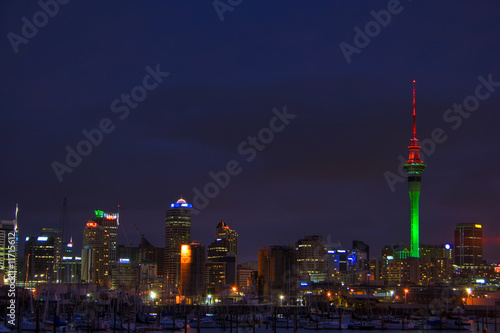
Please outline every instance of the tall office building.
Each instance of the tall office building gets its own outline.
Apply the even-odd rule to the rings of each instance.
[[[220,221],[216,227],[215,239],[208,247],[207,254],[208,252],[207,273],[207,286],[214,291],[220,290],[227,286],[232,287],[237,286],[237,264],[238,242],[238,234],[227,225],[224,221]]]
[[[94,210],[95,215],[92,221],[103,227],[106,233],[109,234],[109,244],[106,245],[109,249],[109,262],[111,266],[117,263],[117,239],[119,223],[119,213],[108,213],[101,210]]]
[[[11,221],[9,220],[4,220],[0,221],[0,283],[7,284],[6,280],[8,273],[13,271],[9,266],[10,262],[11,263],[16,266],[15,271],[17,271],[17,253],[18,245],[17,222],[17,216],[16,219]],[[12,240],[14,240],[15,244],[14,251],[9,251],[9,247]]]
[[[205,247],[200,242],[193,242],[190,244],[185,244],[181,245],[180,282],[180,294],[185,297],[189,305],[193,303],[187,299],[193,299],[202,295],[205,291]]]
[[[327,248],[323,241],[321,236],[317,236],[309,235],[311,236],[306,236],[302,239],[298,240],[296,244],[296,253],[298,268],[299,280],[302,282],[308,281],[321,282],[326,280],[327,276]]]
[[[409,157],[406,164],[404,164],[404,169],[408,175],[408,185],[411,207],[410,211],[411,221],[411,239],[410,256],[418,258],[419,254],[419,201],[421,185],[421,175],[426,166],[420,157],[420,146],[418,146],[416,135],[416,120],[415,97],[415,80],[413,80],[413,138],[411,139],[411,143],[409,147]]]
[[[292,303],[291,300],[296,297],[297,289],[297,285],[296,250],[290,246],[272,246],[259,250],[258,256],[258,294],[262,297],[274,302],[279,301],[279,297],[282,295],[286,297],[286,301]]]
[[[229,227],[225,222],[221,220],[217,226],[216,229],[216,239],[222,239],[227,240],[227,242],[228,250],[227,248],[228,253],[232,254],[237,257],[238,251],[238,235],[236,231],[229,228]]]
[[[165,250],[164,254],[165,258],[165,271],[164,278],[169,292],[175,292],[178,290],[180,279],[181,244],[191,244],[191,219],[192,205],[181,198],[176,203],[172,203],[166,213],[165,244]]]
[[[482,231],[482,225],[473,223],[460,223],[455,226],[455,264],[459,266],[479,266],[483,264],[483,254]]]
[[[26,269],[24,278],[26,287],[29,288],[34,288],[37,283],[45,283],[49,282],[56,283],[60,282],[61,274],[60,276],[62,253],[62,237],[60,229],[47,228],[43,228],[38,237],[26,237],[25,252]]]
[[[111,269],[117,265],[117,237],[119,222],[119,213],[109,213],[99,210],[94,210],[95,215],[93,219],[87,222],[83,234],[82,267],[82,281],[89,283],[95,283],[102,286],[111,286]]]

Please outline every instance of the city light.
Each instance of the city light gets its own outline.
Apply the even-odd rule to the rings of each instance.
[[[154,301],[155,297],[156,299],[157,294],[153,291],[151,291],[150,294],[151,299]]]
[[[88,222],[87,222],[86,226],[89,228],[95,228],[97,227],[97,223],[95,222],[90,221]]]

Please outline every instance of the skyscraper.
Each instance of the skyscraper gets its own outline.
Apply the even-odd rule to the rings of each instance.
[[[406,164],[404,164],[404,169],[408,175],[408,185],[411,208],[410,212],[411,220],[411,239],[410,256],[418,258],[419,256],[419,201],[421,185],[421,175],[426,166],[420,157],[420,146],[418,146],[416,135],[416,120],[415,97],[415,80],[413,80],[413,138],[411,139],[411,143],[409,147],[409,157]]]
[[[181,247],[182,244],[191,244],[191,219],[192,205],[181,198],[176,203],[172,203],[166,213],[165,246],[165,273],[164,277],[167,285],[167,289],[172,293],[178,290],[180,278],[180,269]]]
[[[47,228],[43,228],[38,237],[26,237],[25,249],[26,267],[25,281],[27,287],[34,288],[37,283],[41,283],[50,282],[54,283],[59,282],[60,276],[60,271],[61,267],[60,262],[62,258],[62,237],[60,229]]]
[[[327,261],[325,260],[327,256],[327,251],[326,246],[322,240],[322,236],[317,236],[309,235],[311,236],[306,236],[302,239],[298,240],[296,244],[296,252],[299,278],[301,282],[310,281],[318,282],[325,281],[327,277]]]
[[[216,230],[216,239],[222,239],[227,240],[228,250],[227,248],[228,253],[232,254],[236,256],[237,256],[238,252],[238,235],[236,231],[229,228],[229,227],[225,222],[221,220],[219,224],[217,225]]]
[[[289,302],[296,297],[297,278],[296,255],[296,250],[290,246],[272,246],[258,250],[258,295],[272,301],[278,301],[281,295],[285,296],[287,301]]]
[[[190,244],[185,244],[181,245],[181,259],[180,270],[181,274],[180,285],[180,294],[184,297],[192,299],[202,295],[205,291],[205,247],[200,242],[193,242]],[[192,304],[192,302],[188,300],[187,304]]]
[[[17,220],[2,220],[0,223],[0,284],[8,283],[4,280],[8,274],[7,273],[12,269],[9,269],[9,264],[13,260],[9,261],[17,252],[18,247],[17,246]],[[14,236],[15,242],[15,251],[9,251],[9,242]],[[11,256],[9,257],[10,252]],[[14,261],[17,263],[17,260]]]
[[[93,219],[87,222],[83,234],[82,267],[82,281],[90,283],[95,283],[104,286],[110,286],[111,282],[110,278],[111,270],[117,263],[117,237],[119,222],[119,213],[107,213],[100,210],[94,210],[95,215]]]
[[[9,283],[7,280],[8,275],[15,271],[17,272],[18,268],[18,254],[17,256],[18,248],[18,207],[16,204],[15,216],[15,220],[4,220],[0,221],[0,283]],[[12,249],[12,242],[14,239],[14,249]]]
[[[478,266],[483,264],[483,255],[482,232],[482,225],[473,223],[460,223],[455,226],[455,264],[461,266]]]
[[[208,247],[208,260],[206,272],[207,272],[207,283],[208,287],[214,290],[218,290],[225,286],[235,287],[237,283],[237,264],[238,242],[238,235],[235,230],[230,229],[228,225],[224,221],[220,221],[216,227],[216,238]]]

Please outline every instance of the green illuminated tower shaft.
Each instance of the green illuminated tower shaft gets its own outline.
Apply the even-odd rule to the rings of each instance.
[[[408,175],[408,186],[411,206],[410,210],[411,222],[411,241],[410,256],[418,258],[419,254],[419,201],[421,185],[421,175],[426,166],[420,157],[420,147],[416,138],[416,122],[415,99],[415,80],[413,80],[413,138],[409,147],[409,157],[406,164],[404,164],[404,169]]]

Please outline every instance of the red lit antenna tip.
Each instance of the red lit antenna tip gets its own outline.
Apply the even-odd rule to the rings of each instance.
[[[417,81],[413,80],[413,84],[414,83]]]

